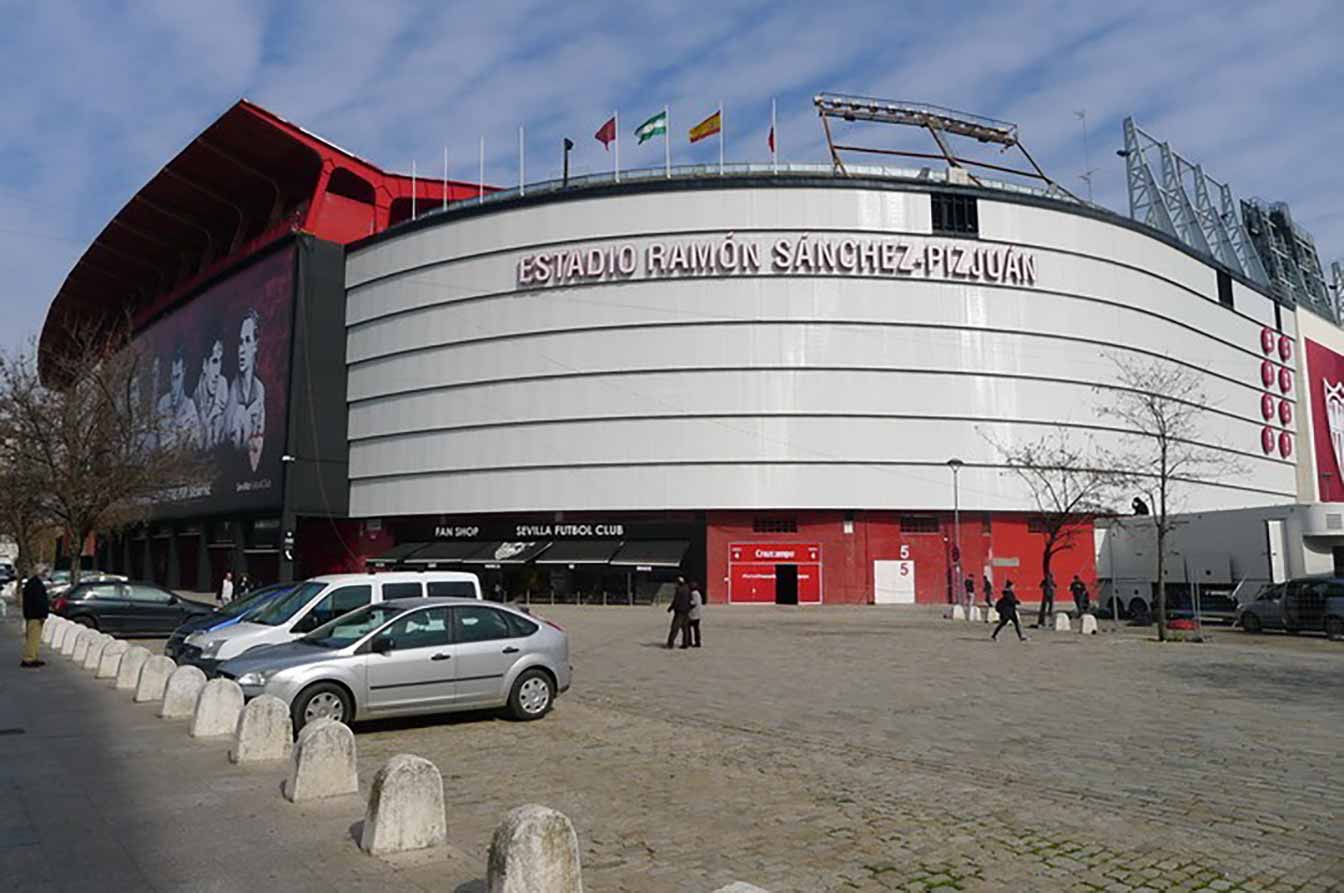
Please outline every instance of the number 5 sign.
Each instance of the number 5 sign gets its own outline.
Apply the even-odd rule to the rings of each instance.
[[[874,604],[913,604],[915,600],[915,562],[911,560],[874,561]]]

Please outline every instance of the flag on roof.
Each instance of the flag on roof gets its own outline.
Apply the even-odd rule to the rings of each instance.
[[[667,133],[668,114],[665,109],[651,117],[635,129],[634,135],[638,137],[639,145],[658,135]]]
[[[689,130],[689,141],[693,143],[712,135],[720,133],[721,129],[721,111],[717,111]]]
[[[604,123],[594,135],[597,140],[603,143],[605,149],[610,150],[610,143],[616,139],[616,120],[614,115]]]

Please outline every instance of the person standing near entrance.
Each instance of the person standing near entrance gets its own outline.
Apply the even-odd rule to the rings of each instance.
[[[685,649],[690,647],[690,636],[689,617],[691,606],[691,592],[683,577],[678,577],[674,595],[668,610],[673,616],[666,644],[667,649],[673,648],[676,637],[680,632],[682,642],[680,647]]]
[[[217,595],[217,602],[223,605],[228,605],[233,600],[234,590],[234,586],[231,571],[226,571],[221,584],[219,593]]]
[[[991,636],[991,641],[996,641],[998,633],[1010,622],[1013,624],[1020,641],[1028,641],[1022,632],[1017,612],[1017,606],[1019,602],[1014,590],[1012,580],[1007,580],[1002,595],[995,606],[1000,618],[999,622]]]
[[[1070,585],[1070,591],[1073,597],[1079,618],[1080,618],[1089,611],[1089,599],[1086,585],[1084,584],[1079,575],[1075,574]]]
[[[994,606],[994,590],[992,582],[988,574],[984,574],[982,581],[982,589],[985,606],[985,622],[988,623],[990,619],[989,614]]]
[[[45,568],[37,567],[23,586],[22,595],[22,612],[25,623],[24,636],[24,644],[20,666],[24,668],[38,668],[46,664],[40,659],[40,648],[41,636],[44,623],[49,614],[49,603],[46,588],[40,577]]]
[[[693,581],[690,586],[690,609],[688,613],[688,623],[691,645],[696,648],[701,647],[701,634],[700,629],[703,612],[704,598],[699,583]]]
[[[969,620],[975,601],[975,582],[972,576],[967,575],[964,581],[964,586],[965,594],[963,600],[963,606]]]
[[[1044,628],[1048,619],[1054,612],[1053,604],[1056,585],[1051,574],[1048,570],[1040,583],[1042,597],[1035,626],[1039,628]]]

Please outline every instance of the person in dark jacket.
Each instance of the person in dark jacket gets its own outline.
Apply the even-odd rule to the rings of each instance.
[[[1019,602],[1014,590],[1012,581],[1008,580],[1005,584],[1004,590],[995,607],[999,615],[999,622],[990,638],[995,642],[999,632],[1011,621],[1021,642],[1027,638],[1023,635],[1017,613],[1017,606]]]
[[[45,586],[40,578],[41,568],[37,568],[24,585],[22,592],[22,611],[25,622],[24,645],[20,666],[24,668],[35,668],[43,666],[45,662],[39,659],[39,649],[44,622],[49,614],[49,601]]]
[[[992,581],[988,575],[984,575],[982,580],[983,588],[983,596],[985,607],[985,621],[987,624],[990,620],[989,614],[994,605],[995,595]]]
[[[1037,621],[1035,627],[1044,628],[1048,620],[1054,615],[1054,598],[1056,585],[1052,575],[1048,571],[1040,583],[1042,596],[1039,608]]]
[[[689,622],[692,603],[690,589],[684,578],[678,577],[675,592],[668,610],[673,616],[666,644],[667,649],[673,648],[676,637],[679,631],[681,635],[681,648],[686,649],[690,647],[690,629]]]
[[[1070,585],[1070,591],[1073,597],[1078,614],[1080,618],[1088,612],[1090,606],[1087,588],[1081,579],[1079,575],[1075,574]]]

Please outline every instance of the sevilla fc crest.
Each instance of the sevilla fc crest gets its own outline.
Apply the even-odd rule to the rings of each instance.
[[[505,561],[525,551],[533,545],[531,542],[506,542],[500,544],[496,549],[494,553],[494,558],[498,561]],[[1344,409],[1344,404],[1341,404],[1341,408]]]
[[[1337,470],[1344,469],[1344,382],[1332,383],[1322,378],[1322,384],[1324,392],[1326,413],[1331,443]]]

